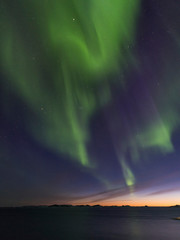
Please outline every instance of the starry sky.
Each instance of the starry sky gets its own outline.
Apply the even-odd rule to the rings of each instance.
[[[53,204],[86,204],[119,205],[126,204],[134,206],[166,206],[180,204],[180,66],[180,2],[175,0],[42,0],[1,0],[0,7],[0,27],[1,31],[0,44],[0,154],[0,206],[11,206]]]

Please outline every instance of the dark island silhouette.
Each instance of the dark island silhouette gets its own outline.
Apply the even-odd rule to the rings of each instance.
[[[80,204],[80,205],[62,204],[54,204],[50,205],[27,205],[23,206],[9,207],[0,207],[0,209],[7,208],[180,208],[180,205],[166,206],[147,206],[149,205],[140,206],[122,205],[110,205],[110,206],[95,204],[97,205],[91,205],[85,204],[87,205]]]
[[[28,206],[10,207],[0,207],[0,209],[5,211],[9,209],[10,211],[14,209],[15,212],[17,208],[17,210],[20,209],[27,209],[31,210],[36,209],[62,209],[63,213],[65,210],[65,209],[69,209],[68,212],[71,211],[69,212],[76,210],[81,212],[81,210],[89,209],[116,209],[114,208],[121,209],[127,209],[128,212],[130,209],[145,208],[143,209],[152,208],[180,208],[180,205],[169,206],[163,207],[165,206],[159,207],[161,206],[157,207],[144,205],[145,206],[136,206],[124,205],[116,206],[118,205],[105,206],[97,204],[95,205],[80,205],[62,204],[53,204],[51,205],[36,205]],[[170,219],[175,220],[180,220],[180,216],[177,216],[177,215]]]
[[[180,208],[180,205],[173,205],[175,206],[171,206],[171,208]]]

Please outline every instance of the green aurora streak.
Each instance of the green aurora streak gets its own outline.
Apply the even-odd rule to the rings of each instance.
[[[2,16],[5,29],[2,39],[1,50],[1,60],[5,74],[12,83],[16,93],[24,99],[42,122],[44,127],[42,131],[37,127],[29,122],[30,130],[41,143],[45,144],[51,148],[69,155],[73,158],[78,159],[81,164],[86,166],[90,166],[86,145],[89,139],[88,126],[90,119],[98,106],[106,102],[110,99],[110,94],[108,81],[106,76],[119,70],[119,66],[123,66],[126,57],[123,53],[123,48],[125,49],[133,40],[135,30],[136,20],[139,4],[139,0],[115,0],[111,1],[93,0],[88,1],[76,0],[66,1],[68,0],[58,0],[48,1],[34,0],[32,1],[19,1],[20,13],[16,12],[11,16],[12,9],[8,9],[4,0],[4,10],[6,14]],[[100,83],[103,86],[100,93],[97,92]],[[43,114],[39,109],[43,109],[45,117]],[[50,65],[53,70],[48,71]],[[44,72],[47,72],[47,76],[43,76]]]
[[[4,31],[1,37],[1,66],[4,74],[17,95],[27,104],[36,117],[37,122],[34,123],[30,116],[27,126],[30,132],[40,144],[53,150],[67,155],[76,160],[82,165],[88,167],[94,167],[87,150],[87,144],[90,139],[89,124],[94,113],[111,99],[110,83],[113,74],[118,74],[125,66],[126,62],[131,61],[131,53],[128,46],[135,41],[136,24],[140,7],[140,0],[55,0],[51,1],[45,0],[20,0],[12,5],[5,0],[2,3],[3,13],[0,19],[4,27]],[[178,94],[173,93],[178,87],[169,88],[169,84],[163,89],[159,93],[154,92],[153,100],[158,112],[153,120],[146,120],[144,125],[140,127],[138,135],[134,131],[129,133],[120,149],[117,139],[113,139],[115,148],[127,186],[132,187],[135,183],[135,178],[125,158],[127,149],[130,149],[132,160],[140,159],[140,149],[156,148],[166,153],[173,151],[173,145],[171,141],[171,135],[177,125],[179,117],[175,105]],[[164,91],[170,96],[166,101],[163,97]],[[121,119],[117,119],[118,123],[121,124]],[[117,84],[123,84],[123,80]],[[163,79],[168,78],[163,75]]]

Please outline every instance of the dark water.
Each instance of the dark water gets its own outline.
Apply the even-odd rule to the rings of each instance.
[[[180,208],[41,208],[28,209],[20,208],[18,209],[0,209],[0,239],[3,240],[37,240],[58,240],[70,239],[87,240],[136,240],[180,240],[180,221],[174,220],[172,218],[180,216]]]

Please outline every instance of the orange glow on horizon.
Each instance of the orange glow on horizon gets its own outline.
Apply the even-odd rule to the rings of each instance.
[[[134,193],[127,196],[126,195],[126,199],[123,199],[119,198],[106,200],[98,201],[93,201],[92,203],[92,199],[90,199],[84,202],[82,201],[73,202],[73,205],[77,205],[81,204],[83,205],[87,205],[87,204],[91,206],[95,205],[110,206],[120,206],[124,205],[135,206],[139,207],[142,206],[159,207],[167,207],[171,206],[180,205],[180,192],[178,191],[172,194],[164,193],[166,194],[150,195],[144,195],[146,196],[136,194]]]
[[[174,200],[169,201],[169,199],[162,201],[164,200],[161,199],[157,200],[151,200],[147,201],[143,200],[135,201],[105,201],[99,202],[89,203],[90,206],[94,205],[111,206],[118,206],[127,205],[135,207],[135,206],[139,207],[142,206],[146,206],[146,205],[150,207],[167,207],[171,206],[180,205],[180,201],[172,199]]]

